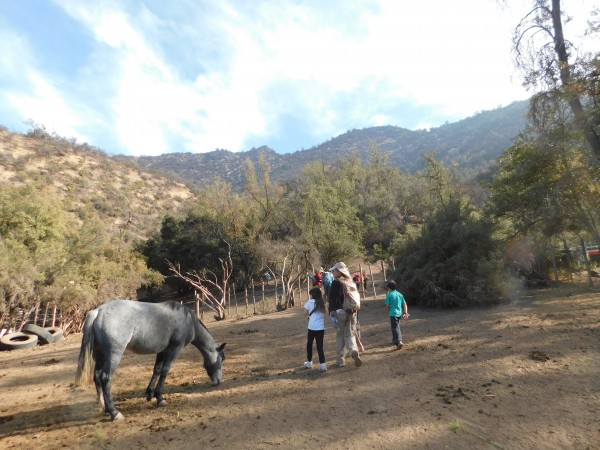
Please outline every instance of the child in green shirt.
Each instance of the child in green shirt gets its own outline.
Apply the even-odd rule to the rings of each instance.
[[[395,281],[389,281],[385,283],[388,290],[385,301],[386,308],[389,312],[390,322],[392,333],[393,344],[397,349],[401,349],[403,347],[402,336],[400,328],[400,320],[403,319],[407,320],[409,316],[407,308],[407,304],[402,294],[397,291],[397,287]]]

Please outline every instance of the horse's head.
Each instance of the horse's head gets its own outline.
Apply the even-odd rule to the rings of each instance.
[[[215,386],[219,385],[222,380],[222,364],[225,358],[224,349],[226,344],[224,343],[219,346],[215,348],[216,358],[205,358],[204,365],[207,372],[211,380],[211,385]]]

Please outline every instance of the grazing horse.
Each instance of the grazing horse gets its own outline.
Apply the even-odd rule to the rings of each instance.
[[[201,352],[204,358],[204,366],[214,387],[222,381],[222,363],[225,358],[224,351],[225,344],[217,346],[205,326],[188,308],[174,301],[155,304],[124,300],[113,300],[87,313],[83,329],[83,335],[76,377],[76,385],[91,385],[92,373],[100,404],[113,420],[120,420],[124,417],[114,406],[111,390],[113,376],[126,349],[141,354],[157,354],[152,376],[146,391],[147,401],[157,398],[157,406],[165,406],[166,402],[162,395],[162,388],[172,364],[184,347],[191,343]]]

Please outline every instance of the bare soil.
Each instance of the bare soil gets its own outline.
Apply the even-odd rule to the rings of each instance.
[[[326,329],[327,373],[304,369],[306,321],[299,306],[280,312],[206,324],[218,343],[227,342],[223,384],[211,388],[198,351],[190,345],[176,361],[166,384],[167,407],[159,408],[145,401],[144,393],[153,365],[153,356],[125,355],[112,386],[118,409],[126,416],[124,421],[111,422],[98,410],[94,387],[82,388],[73,385],[81,334],[73,334],[61,343],[0,353],[0,447],[4,449],[49,449],[214,448],[241,449],[303,448],[362,449],[366,448],[463,449],[599,449],[600,441],[600,289],[571,285],[557,289],[527,292],[516,301],[494,307],[444,311],[410,308],[411,320],[401,322],[405,348],[395,351],[391,345],[391,334],[382,295],[366,300],[359,315],[364,345],[363,366],[357,369],[349,358],[345,368],[335,368],[335,330]]]

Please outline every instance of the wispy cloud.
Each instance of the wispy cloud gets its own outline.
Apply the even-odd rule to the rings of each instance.
[[[220,147],[235,151],[266,144],[286,152],[319,143],[348,129],[388,124],[406,127],[435,126],[526,97],[517,80],[511,80],[510,33],[516,17],[497,9],[495,2],[482,0],[399,2],[394,0],[330,1],[305,0],[240,2],[234,1],[181,0],[169,2],[53,0],[58,18],[49,24],[55,34],[69,31],[85,44],[72,66],[51,67],[42,62],[40,41],[33,28],[7,22],[0,29],[0,77],[8,88],[0,88],[0,98],[10,103],[0,107],[0,122],[10,109],[22,118],[32,119],[64,135],[78,137],[111,152],[154,155],[172,151],[206,152]],[[69,46],[70,56],[80,49]]]

